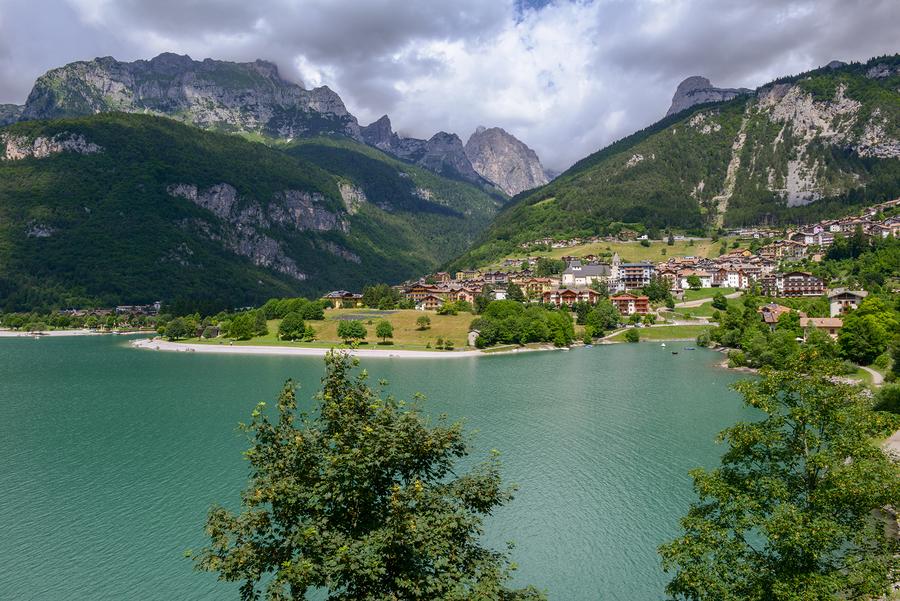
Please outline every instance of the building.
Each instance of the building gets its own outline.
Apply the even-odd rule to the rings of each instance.
[[[598,281],[605,282],[609,280],[611,276],[611,269],[609,265],[603,264],[582,264],[581,261],[572,261],[565,270],[561,273],[561,282],[563,286],[572,287],[586,287]]]
[[[694,276],[698,277],[700,281],[700,288],[712,288],[714,281],[714,275],[706,271],[687,269],[680,272],[679,277],[679,281],[681,289],[686,289],[691,288],[687,278]]]
[[[424,311],[426,310],[433,311],[444,305],[444,299],[434,294],[428,294],[419,301],[416,305],[416,309]]]
[[[336,308],[354,308],[362,305],[362,294],[352,293],[345,290],[338,290],[330,292],[322,297],[323,300],[328,301]]]
[[[624,293],[613,296],[609,299],[622,315],[626,315],[639,314],[644,315],[650,312],[649,298],[646,296],[640,296],[628,293]]]
[[[770,330],[775,330],[779,319],[783,314],[792,312],[794,309],[775,303],[770,303],[765,305],[764,305],[757,310],[760,314],[765,324],[769,326]],[[798,312],[801,319],[806,318],[806,314],[803,312]]]
[[[833,317],[823,318],[816,318],[800,317],[800,326],[805,330],[804,338],[806,338],[806,333],[812,328],[817,329],[836,339],[842,326],[842,319]]]
[[[862,301],[869,293],[865,291],[854,291],[843,288],[838,288],[833,290],[828,294],[830,309],[830,317],[837,317],[857,308]]]
[[[543,302],[558,307],[564,305],[571,307],[577,302],[586,302],[592,304],[596,304],[600,298],[600,294],[594,290],[589,288],[580,289],[566,288],[552,290],[543,292]]]
[[[761,280],[762,293],[767,296],[782,297],[796,297],[819,296],[825,293],[826,286],[823,280],[807,272],[795,271],[765,276]]]
[[[641,288],[649,283],[655,272],[655,264],[648,262],[642,262],[638,263],[623,263],[618,266],[618,279],[620,279],[626,289],[634,289]]]

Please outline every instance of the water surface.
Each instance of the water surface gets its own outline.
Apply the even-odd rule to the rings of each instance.
[[[308,407],[324,370],[321,358],[229,356],[132,350],[118,337],[0,339],[0,599],[152,600],[237,598],[235,587],[194,571],[183,551],[205,544],[202,525],[212,502],[234,506],[248,473],[241,454],[248,442],[235,428],[260,400],[273,401],[287,377],[301,382],[299,397]],[[737,419],[752,417],[728,385],[739,377],[713,365],[721,356],[705,350],[679,352],[644,343],[555,352],[451,360],[367,359],[362,362],[375,380],[388,379],[391,391],[406,399],[419,390],[427,395],[426,411],[464,419],[481,456],[494,447],[502,452],[505,480],[520,485],[514,501],[495,515],[488,524],[488,541],[497,547],[510,540],[516,541],[517,582],[536,584],[556,600],[662,600],[666,578],[660,569],[655,547],[678,533],[677,521],[693,498],[688,469],[714,465],[722,449],[712,442],[716,433]]]

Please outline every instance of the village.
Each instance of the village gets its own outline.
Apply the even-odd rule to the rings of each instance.
[[[800,312],[801,326],[819,329],[835,339],[842,325],[841,315],[857,307],[867,294],[865,290],[830,289],[826,281],[806,271],[792,269],[792,265],[804,261],[819,262],[838,236],[900,237],[900,215],[877,218],[900,207],[900,198],[866,208],[862,215],[822,221],[797,229],[743,228],[728,232],[734,238],[754,241],[755,252],[747,248],[734,248],[714,258],[691,256],[671,257],[663,262],[624,262],[616,252],[607,263],[593,255],[560,257],[564,267],[557,273],[539,276],[536,270],[540,257],[530,256],[506,258],[503,266],[519,268],[507,270],[465,270],[454,273],[439,272],[393,287],[419,311],[438,311],[447,303],[459,302],[474,303],[476,298],[483,295],[493,300],[505,300],[511,283],[520,289],[526,301],[551,306],[572,308],[578,303],[595,304],[606,296],[623,317],[652,313],[651,299],[640,291],[652,282],[663,281],[675,299],[683,299],[686,290],[723,289],[742,292],[756,286],[762,296],[781,298],[816,297],[828,295],[829,317],[809,317]],[[344,291],[334,291],[323,297],[337,307],[350,308],[360,306],[362,295]],[[759,310],[764,321],[773,327],[781,314],[792,309],[772,303]],[[586,240],[578,238],[564,241],[538,240],[555,248],[569,248],[584,244]]]

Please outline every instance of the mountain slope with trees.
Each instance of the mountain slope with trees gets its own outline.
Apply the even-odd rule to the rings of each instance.
[[[727,101],[697,105],[670,116],[583,159],[547,185],[516,196],[473,250],[453,265],[473,266],[513,251],[520,244],[540,238],[601,234],[616,230],[623,223],[639,223],[652,228],[677,228],[698,231],[745,224],[798,222],[849,211],[862,204],[884,200],[900,195],[900,55],[870,59],[866,64],[834,65],[767,84],[753,93]]]
[[[129,114],[109,113],[83,118],[21,122],[0,130],[0,305],[6,310],[192,299],[210,306],[230,307],[260,302],[272,296],[314,294],[337,288],[358,288],[370,281],[398,281],[429,270],[464,250],[488,223],[504,198],[463,182],[448,180],[352,141],[321,139],[292,147],[278,148],[183,125],[166,118]]]

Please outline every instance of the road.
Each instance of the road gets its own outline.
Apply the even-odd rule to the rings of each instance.
[[[873,369],[865,366],[858,366],[862,369],[868,372],[872,377],[872,382],[873,386],[880,386],[883,384],[884,378],[880,373]]]

